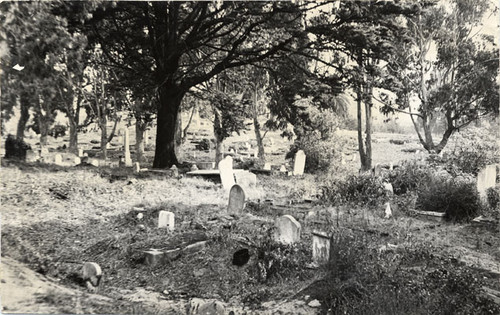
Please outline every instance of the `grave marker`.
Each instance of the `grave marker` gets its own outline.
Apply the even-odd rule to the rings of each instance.
[[[132,162],[130,152],[130,145],[129,132],[128,128],[124,128],[124,151],[125,165],[126,167],[130,167],[132,166]]]
[[[91,262],[87,262],[83,265],[82,272],[82,277],[85,282],[90,282],[90,283],[93,287],[97,287],[99,285],[102,275],[102,271],[100,267],[97,263]]]
[[[62,156],[60,154],[56,154],[54,157],[54,164],[58,165],[62,165]]]
[[[300,240],[301,225],[295,218],[290,215],[285,215],[276,219],[275,224],[276,229],[275,238],[276,241],[285,244],[292,244]]]
[[[169,231],[173,231],[174,230],[175,218],[175,214],[171,212],[167,211],[160,211],[159,213],[158,228],[165,228]]]
[[[74,157],[74,164],[77,165],[81,164],[81,158],[79,157]]]
[[[496,165],[487,165],[486,167],[481,170],[480,171],[477,176],[477,189],[479,193],[481,200],[486,201],[487,197],[487,192],[488,188],[490,188],[495,187],[496,183]]]
[[[26,153],[25,161],[29,163],[32,163],[38,161],[40,157],[39,156],[38,152],[36,152],[30,149],[31,150],[27,150]]]
[[[299,176],[303,175],[305,166],[306,156],[303,150],[299,150],[295,155],[294,162],[294,166],[293,173],[295,176]]]
[[[233,161],[232,157],[228,156],[227,157],[220,161],[218,166],[220,173],[221,180],[223,187],[228,192],[235,183],[235,181],[233,171]]]
[[[248,171],[237,171],[239,172],[234,172],[234,176],[236,184],[246,187],[252,187],[256,186],[257,182],[257,176],[254,174]]]
[[[140,164],[141,163],[137,162],[135,164],[135,170],[134,168],[135,173],[139,173],[140,171]]]
[[[330,237],[324,233],[318,232],[312,232],[313,240],[313,262],[318,265],[329,262],[330,252]]]
[[[229,197],[228,210],[229,213],[241,213],[243,210],[245,206],[245,195],[244,191],[241,186],[237,185],[233,185],[230,191]]]
[[[263,169],[266,170],[271,170],[271,164],[269,163],[265,163]]]
[[[84,154],[83,149],[78,149],[78,156],[80,157],[84,156]]]

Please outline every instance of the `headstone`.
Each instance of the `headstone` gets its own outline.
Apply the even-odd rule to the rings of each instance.
[[[496,165],[487,165],[486,167],[481,170],[480,171],[477,176],[477,189],[479,193],[480,197],[483,202],[487,200],[487,190],[490,188],[495,187],[496,181]]]
[[[174,213],[167,211],[160,211],[159,213],[158,228],[165,228],[169,231],[174,231],[175,217]]]
[[[382,171],[382,165],[378,164],[376,164],[374,168],[374,175],[376,176],[380,176]]]
[[[99,161],[96,159],[91,159],[90,162],[90,164],[96,167],[99,167]]]
[[[54,164],[58,165],[62,165],[62,156],[60,154],[56,154],[54,157]]]
[[[89,282],[91,283],[93,287],[97,287],[99,285],[102,275],[102,271],[100,267],[97,263],[91,262],[87,262],[83,265],[82,272],[82,277],[85,282]]]
[[[248,171],[240,171],[234,173],[234,176],[236,184],[246,187],[252,187],[256,186],[257,182],[257,176],[254,174]]]
[[[221,180],[223,188],[228,192],[235,183],[233,171],[233,161],[232,157],[228,156],[227,157],[220,161],[218,166],[220,173]]]
[[[392,217],[392,211],[390,205],[389,201],[388,203],[387,201],[385,205],[386,206],[385,210],[385,214],[384,218],[386,218],[387,219]]]
[[[172,175],[173,177],[177,177],[178,175],[178,169],[176,165],[171,165],[173,166],[169,169],[172,171]]]
[[[150,266],[154,266],[163,262],[164,260],[164,253],[155,249],[150,249],[152,250],[144,251],[145,256],[144,260],[146,264]]]
[[[256,148],[253,153],[253,157],[256,158],[258,157],[258,151],[259,153],[258,148]]]
[[[269,163],[265,163],[263,169],[266,170],[271,170],[271,164]]]
[[[83,149],[78,149],[78,156],[80,157],[84,156],[84,154]]]
[[[26,151],[26,156],[25,161],[29,163],[37,162],[38,161],[40,157],[38,153],[33,150],[30,149]]]
[[[329,261],[330,251],[330,237],[324,233],[318,232],[312,232],[313,240],[313,262],[318,265],[326,263]]]
[[[292,244],[300,240],[301,226],[299,222],[295,218],[290,215],[285,215],[276,219],[275,223],[276,231],[274,237],[276,241],[285,244]]]
[[[287,171],[286,167],[287,166],[283,165],[281,166],[279,171],[283,173],[286,173]]]
[[[306,156],[303,150],[299,150],[295,155],[294,162],[294,166],[293,173],[295,176],[299,176],[303,175],[305,166]]]
[[[389,169],[391,172],[394,168],[394,166],[392,162],[391,161],[389,168]]]
[[[198,168],[196,164],[193,164],[190,169],[191,171],[195,171],[199,169]]]
[[[128,128],[124,128],[124,151],[125,165],[126,167],[130,167],[132,166],[132,162],[130,152],[130,145],[129,132]]]
[[[40,155],[43,157],[49,154],[48,148],[46,147],[42,147],[40,151]]]
[[[390,193],[391,195],[394,194],[393,187],[391,183],[387,182],[383,182],[384,190]]]
[[[229,195],[228,212],[231,213],[241,213],[243,210],[245,206],[245,195],[244,191],[241,186],[236,184],[231,187]]]
[[[74,157],[74,165],[78,165],[81,164],[81,158],[79,157]]]
[[[135,162],[135,167],[134,169],[135,173],[139,173],[140,171],[140,164],[139,162]]]

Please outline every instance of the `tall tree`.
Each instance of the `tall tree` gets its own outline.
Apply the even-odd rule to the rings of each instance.
[[[381,86],[380,74],[386,61],[398,49],[394,42],[401,34],[402,29],[401,16],[414,14],[420,8],[412,3],[401,2],[359,1],[348,1],[332,7],[332,12],[323,14],[314,19],[309,29],[316,37],[316,44],[319,49],[328,51],[333,54],[333,60],[328,63],[324,62],[327,67],[332,68],[334,73],[341,77],[345,87],[353,88],[357,105],[358,146],[362,170],[366,171],[372,168],[372,152],[371,143],[373,94],[374,88]],[[363,129],[363,109],[365,116],[365,125]],[[338,20],[347,22],[339,25]]]
[[[397,94],[394,98],[388,93],[381,93],[381,99],[385,104],[388,111],[396,110],[410,115],[421,144],[427,151],[438,153],[443,150],[452,134],[481,117],[491,114],[498,115],[499,109],[499,89],[498,80],[499,52],[493,36],[483,34],[480,27],[486,14],[498,14],[498,9],[491,9],[489,1],[454,0],[440,3],[438,5],[424,9],[419,15],[407,19],[406,40],[397,42],[400,48],[388,65],[386,87]],[[443,119],[445,127],[439,141],[435,141],[433,137],[436,119]]]
[[[175,129],[181,101],[189,89],[212,78],[227,69],[266,59],[293,42],[297,27],[296,21],[303,13],[291,2],[159,2],[122,2],[111,4],[105,9],[94,12],[92,21],[88,24],[94,35],[94,39],[100,43],[111,64],[118,69],[133,72],[136,78],[144,78],[151,81],[158,94],[156,150],[153,167],[158,168],[169,167],[177,162],[175,151]],[[264,42],[258,40],[260,31],[271,28],[273,36]]]

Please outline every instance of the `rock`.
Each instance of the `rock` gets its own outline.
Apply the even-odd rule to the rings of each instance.
[[[315,299],[311,301],[307,304],[307,305],[311,307],[316,308],[321,307],[321,303],[316,299]]]
[[[164,260],[164,253],[155,249],[150,249],[152,250],[144,251],[145,255],[145,263],[150,266],[154,266],[159,264],[163,262]]]
[[[196,298],[190,300],[189,306],[188,315],[225,315],[225,306],[222,302],[215,300],[207,300]]]
[[[202,250],[206,245],[207,241],[201,241],[193,244],[189,245],[183,249],[183,252],[189,253],[193,253]]]

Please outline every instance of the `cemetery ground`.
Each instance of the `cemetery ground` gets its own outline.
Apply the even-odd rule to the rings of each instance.
[[[264,314],[284,313],[297,314],[500,314],[500,238],[497,224],[451,223],[415,215],[415,195],[410,193],[391,197],[393,217],[385,219],[383,202],[358,200],[333,204],[317,198],[324,182],[316,176],[306,174],[300,177],[258,175],[257,185],[246,191],[247,199],[245,209],[238,213],[227,212],[228,195],[219,184],[196,178],[177,178],[146,172],[136,173],[130,168],[91,167],[70,167],[2,160],[2,312],[180,314],[209,306],[211,311]],[[396,154],[389,154],[388,145],[394,145],[398,160],[412,159],[418,145],[412,138],[403,145],[389,144],[387,136],[382,135],[374,145],[379,164],[393,162]],[[292,245],[283,245],[274,241],[275,219],[288,213],[301,224],[301,239]],[[313,260],[312,241],[315,230],[332,234],[330,262],[316,266]],[[82,281],[80,271],[84,262],[97,262],[103,270],[103,277],[97,290],[89,290]],[[144,251],[152,248],[171,251],[165,261],[146,264]],[[175,213],[175,230],[158,229],[158,215],[163,210]],[[249,260],[234,264],[234,253],[248,248]]]

